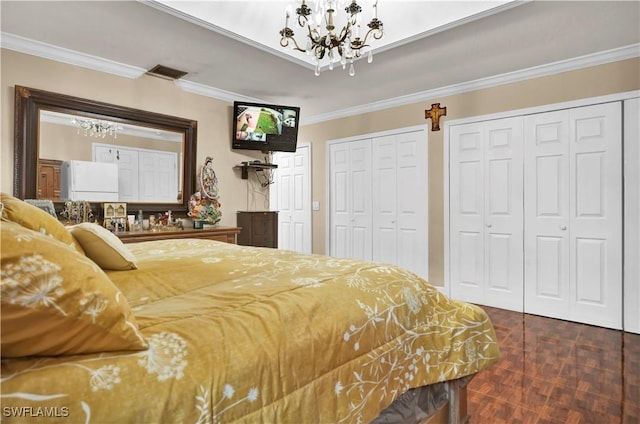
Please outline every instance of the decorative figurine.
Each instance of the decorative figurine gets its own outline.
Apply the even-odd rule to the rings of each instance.
[[[203,221],[208,224],[216,224],[220,221],[222,214],[219,200],[218,181],[212,165],[212,157],[207,157],[203,166],[200,172],[199,185],[199,191],[190,196],[188,216],[194,219],[194,228],[202,228],[202,222],[198,223],[198,221]]]

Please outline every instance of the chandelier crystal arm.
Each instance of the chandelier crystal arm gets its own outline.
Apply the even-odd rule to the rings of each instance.
[[[305,49],[300,47],[294,37],[294,33],[290,28],[286,27],[280,31],[281,38],[280,41],[280,45],[283,47],[288,47],[289,45],[289,41],[293,42],[295,46],[293,49],[304,53],[306,51]]]

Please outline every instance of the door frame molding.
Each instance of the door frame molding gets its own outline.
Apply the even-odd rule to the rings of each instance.
[[[612,94],[603,96],[593,97],[563,102],[506,111],[497,113],[468,117],[444,122],[443,146],[444,174],[443,182],[444,186],[444,281],[444,287],[442,291],[449,296],[451,295],[450,268],[450,217],[449,219],[450,212],[449,208],[450,204],[449,188],[450,172],[450,158],[449,151],[450,127],[457,125],[491,120],[519,116],[548,112],[562,109],[566,109],[625,100],[640,97],[640,90]]]
[[[623,287],[623,330],[640,335],[640,284],[633,286],[631,282],[640,280],[640,221],[640,217],[633,214],[640,210],[640,147],[637,142],[640,137],[640,130],[638,126],[640,119],[637,115],[640,104],[640,97],[637,101],[636,110],[627,109],[627,104],[623,102],[623,119],[625,123],[632,122],[630,126],[623,128],[624,174],[624,222],[625,234],[623,234],[624,241],[623,278],[626,283]]]

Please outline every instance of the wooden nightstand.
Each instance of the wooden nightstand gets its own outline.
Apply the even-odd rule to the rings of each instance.
[[[117,232],[115,233],[123,243],[129,243],[156,240],[177,239],[190,238],[207,239],[236,244],[237,236],[240,232],[241,228],[237,227],[214,227],[216,228],[198,229],[181,229],[158,231],[153,231],[149,230],[128,232]]]
[[[238,237],[238,244],[249,246],[278,248],[278,212],[274,211],[255,211],[249,212],[241,211],[237,213],[237,225],[243,229]]]

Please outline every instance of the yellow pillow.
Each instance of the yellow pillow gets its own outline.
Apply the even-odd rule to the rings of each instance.
[[[88,258],[50,237],[8,221],[0,221],[1,263],[0,297],[1,307],[1,324],[0,350],[2,357],[51,356],[129,350],[142,350],[149,347],[141,334],[126,298],[101,269]]]
[[[0,193],[0,202],[3,204],[2,217],[29,229],[49,235],[63,243],[74,248],[80,253],[84,253],[81,247],[71,235],[64,225],[54,217],[43,210],[5,193]]]
[[[87,257],[91,259],[103,269],[114,270],[122,270],[137,269],[136,258],[126,247],[118,237],[106,229],[94,223],[83,223],[70,227],[70,232],[83,249]]]

